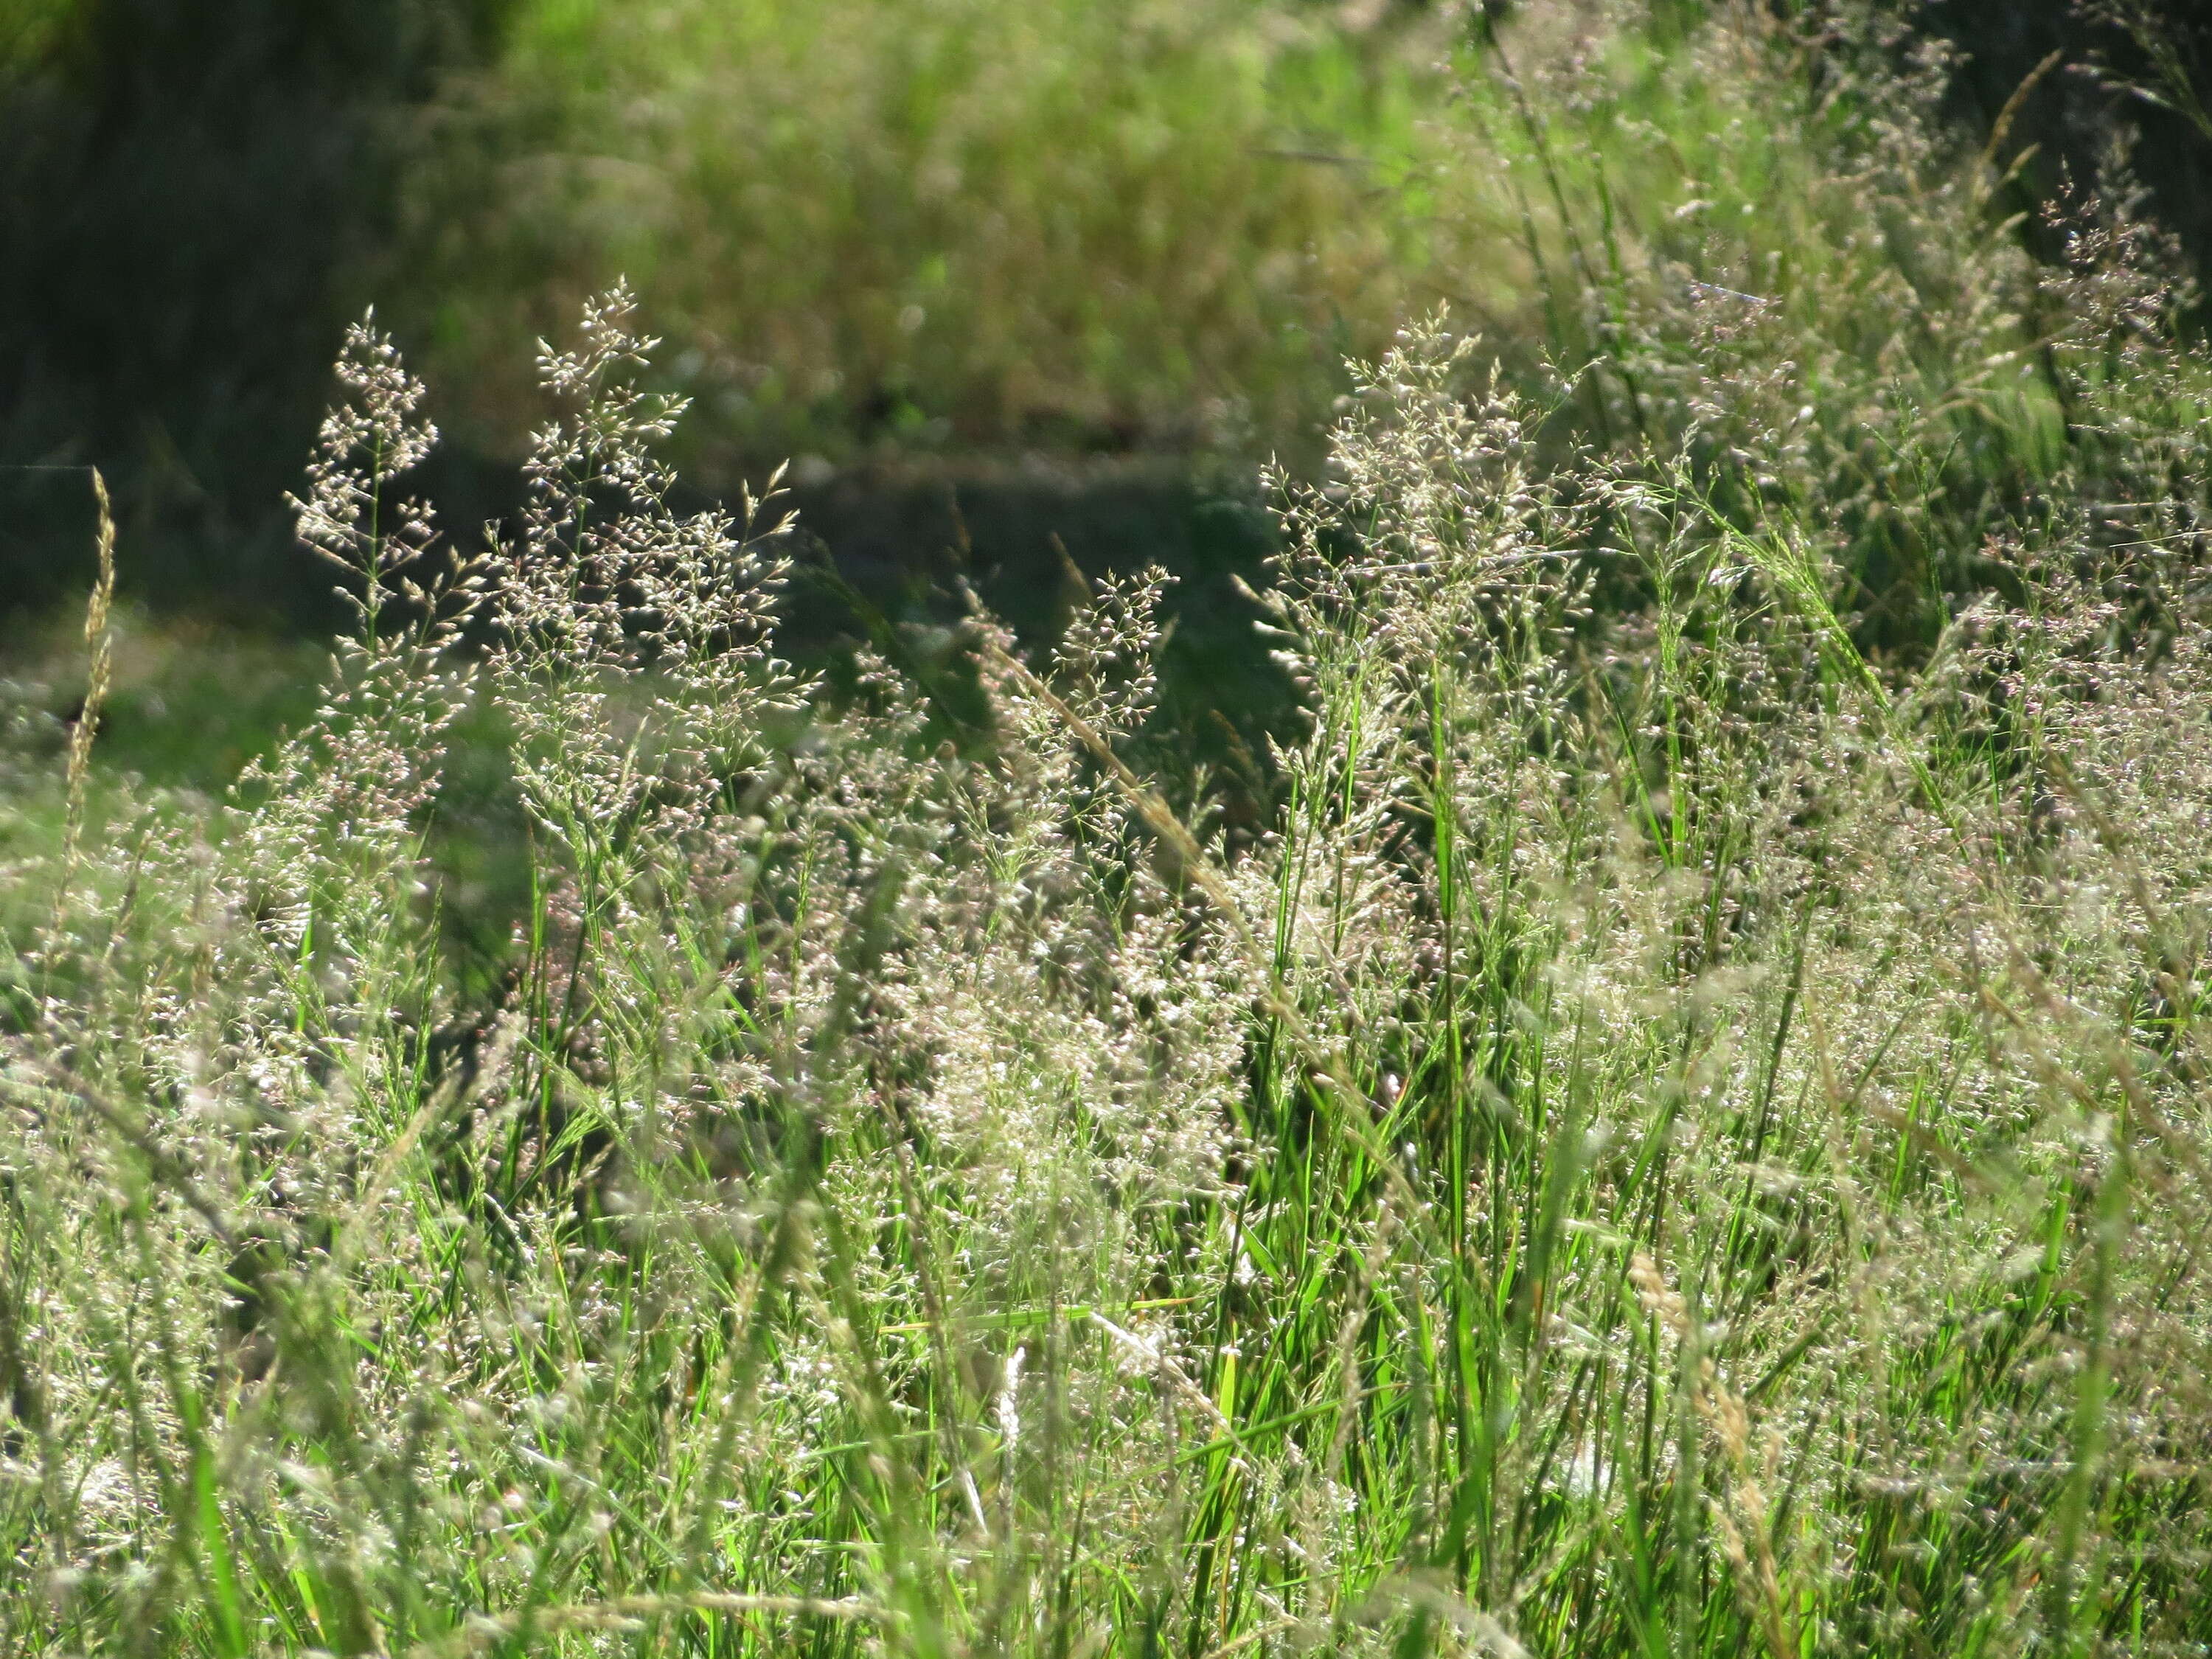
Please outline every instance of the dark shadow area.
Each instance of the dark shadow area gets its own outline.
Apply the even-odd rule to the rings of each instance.
[[[16,469],[102,466],[116,494],[126,590],[155,606],[205,605],[269,621],[313,605],[321,582],[294,556],[283,506],[327,398],[327,365],[343,323],[374,294],[380,248],[412,141],[404,116],[445,72],[494,46],[504,0],[84,0],[0,26],[0,591],[9,609],[43,607],[78,583],[83,477]]]
[[[2076,197],[2123,165],[2144,192],[2143,208],[2179,240],[2191,267],[2201,273],[2212,259],[2212,116],[2200,104],[2198,89],[2212,86],[2212,8],[2159,0],[2117,0],[2117,3],[2018,3],[2018,0],[1931,0],[1915,9],[1917,27],[1959,53],[1949,99],[1954,114],[1972,132],[1990,134],[2011,108],[1999,160],[2019,161],[2012,202],[2029,216],[2021,228],[2039,256],[2051,259],[2061,252],[2061,233],[2043,220],[2041,205]]]

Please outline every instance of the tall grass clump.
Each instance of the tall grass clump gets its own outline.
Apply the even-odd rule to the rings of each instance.
[[[2023,206],[2022,173],[2037,162],[2038,135],[2023,116],[2040,91],[2084,71],[2054,57],[2033,68],[1984,131],[1962,132],[1944,116],[1961,64],[1904,8],[1824,3],[1798,8],[1593,6],[1525,9],[1465,72],[1466,240],[1497,251],[1460,304],[1481,321],[1524,390],[1571,384],[1547,426],[1617,458],[1680,456],[1719,511],[1747,529],[1775,514],[1817,526],[1835,548],[1840,603],[1857,643],[1878,654],[1923,658],[1958,606],[2007,575],[1990,542],[2071,505],[2115,541],[2171,532],[2178,524],[2132,527],[2136,514],[2199,514],[2204,494],[2166,467],[2162,434],[2188,430],[2205,391],[2193,368],[2137,374],[2131,341],[2168,333],[2198,304],[2178,246],[2147,222],[2122,128],[2100,167],[2081,171],[2057,202]]]
[[[1279,793],[1263,834],[1230,837],[1159,705],[1158,574],[1097,586],[1048,651],[972,609],[962,635],[973,684],[951,696],[933,642],[891,631],[837,675],[802,674],[775,654],[775,595],[789,572],[773,499],[689,514],[658,451],[683,409],[636,387],[646,352],[623,291],[592,301],[573,347],[543,349],[526,514],[479,552],[454,551],[399,482],[432,445],[421,386],[371,325],[353,332],[298,523],[355,605],[318,711],[216,811],[109,788],[61,860],[23,856],[8,973],[0,1226],[0,1621],[25,1653],[788,1653],[2189,1654],[2209,1640],[2205,1238],[2212,1216],[2204,1029],[2212,659],[2192,520],[2205,450],[2182,418],[2204,368],[2116,233],[2038,289],[2072,317],[2051,370],[2132,415],[2086,437],[2136,465],[2153,534],[2116,537],[2078,503],[2024,498],[1985,544],[2003,584],[1950,609],[1923,651],[1870,659],[1853,633],[1848,524],[1784,496],[1741,512],[1692,446],[1563,445],[1553,416],[1436,323],[1357,370],[1322,485],[1284,489],[1285,552],[1260,606],[1304,715],[1270,758]],[[453,971],[431,860],[453,722],[490,708],[527,833],[532,890],[495,988]],[[1757,424],[1737,441],[1747,469],[1786,465],[1798,427]]]

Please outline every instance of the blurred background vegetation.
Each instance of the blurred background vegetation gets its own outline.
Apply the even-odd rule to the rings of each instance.
[[[336,331],[372,299],[444,395],[447,491],[488,509],[535,413],[531,343],[565,325],[580,296],[627,272],[670,343],[666,379],[696,396],[686,470],[709,489],[798,456],[803,483],[861,469],[892,494],[914,474],[992,481],[1048,458],[1063,493],[1097,494],[1101,456],[1142,496],[1203,456],[1249,459],[1285,440],[1312,449],[1346,349],[1372,348],[1433,283],[1425,187],[1450,29],[1422,14],[1352,21],[1313,5],[1069,0],[672,0],[646,6],[564,0],[343,0],[309,8],[264,0],[17,0],[0,107],[9,155],[5,460],[18,466],[100,460],[123,499],[127,588],[151,603],[282,613],[313,602],[321,580],[292,556],[282,503],[323,398]],[[82,576],[39,497],[82,520],[81,487],[32,476],[11,481],[5,552],[18,602],[52,601]]]
[[[2212,247],[2212,124],[2197,99],[2208,32],[2191,9],[1948,0],[1822,12],[1784,0],[1765,9],[1792,42],[1757,65],[1713,57],[1700,0],[1461,5],[1437,0],[21,0],[0,9],[0,583],[19,671],[68,690],[43,644],[89,578],[88,463],[117,489],[125,599],[145,641],[117,704],[116,757],[165,769],[258,744],[330,612],[284,509],[329,388],[326,364],[343,325],[372,301],[436,390],[447,442],[423,484],[460,535],[510,509],[514,463],[537,413],[531,343],[562,330],[581,296],[627,273],[668,343],[655,372],[696,400],[676,456],[691,487],[721,496],[789,458],[803,521],[865,592],[895,611],[962,563],[1018,626],[1051,626],[1069,573],[1158,559],[1181,576],[1182,693],[1241,719],[1271,694],[1232,580],[1256,575],[1271,543],[1259,463],[1311,470],[1351,354],[1375,355],[1407,317],[1446,301],[1513,374],[1575,388],[1556,422],[1559,441],[1668,443],[1699,429],[1686,294],[1747,295],[1791,354],[1848,501],[1861,622],[1909,644],[1996,516],[2067,463],[2069,413],[2027,350],[2036,331],[1981,274],[2007,258],[2061,258],[2049,204],[2125,196],[2175,239],[2185,271]],[[1946,202],[1943,179],[1988,146],[2000,185]],[[1881,133],[1927,115],[1943,142],[1905,155]]]

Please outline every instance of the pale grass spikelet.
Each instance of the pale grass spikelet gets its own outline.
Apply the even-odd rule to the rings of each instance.
[[[67,803],[59,902],[65,902],[68,884],[76,859],[85,805],[85,793],[92,744],[112,678],[112,641],[109,626],[115,586],[115,530],[109,495],[104,478],[96,468],[90,474],[96,511],[96,575],[88,602],[82,632],[88,655],[87,689],[70,733],[65,782]]]

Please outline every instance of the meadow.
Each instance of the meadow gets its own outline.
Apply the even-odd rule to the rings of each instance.
[[[2117,175],[2051,210],[2051,258],[2024,245],[2003,130],[1964,143],[1942,115],[1946,65],[1869,9],[1657,9],[1504,27],[1418,125],[1436,186],[1413,203],[1455,295],[1392,290],[1395,324],[1270,418],[1315,408],[1316,452],[1266,473],[1275,551],[1206,601],[1254,631],[1270,689],[1227,724],[1190,684],[1170,571],[1062,569],[1047,626],[1010,627],[978,584],[884,607],[792,526],[776,477],[702,506],[675,465],[736,466],[789,412],[744,436],[681,361],[714,293],[664,261],[583,298],[520,377],[470,380],[459,422],[532,400],[520,509],[485,537],[417,500],[442,410],[380,313],[348,331],[332,407],[289,512],[349,619],[302,692],[301,647],[195,640],[133,617],[102,495],[83,624],[0,689],[0,1641],[23,1654],[1636,1655],[2190,1655],[2212,1644],[2207,974],[2212,896],[2212,596],[2203,565],[2211,375],[2185,264]],[[929,375],[937,418],[1004,437],[1038,416],[1016,350]],[[1097,406],[1141,410],[1165,361],[1119,320]],[[670,7],[690,57],[752,51],[748,8]],[[848,608],[837,649],[782,635],[804,593]],[[545,6],[543,23],[627,37],[614,12]],[[496,336],[463,313],[425,362]]]

